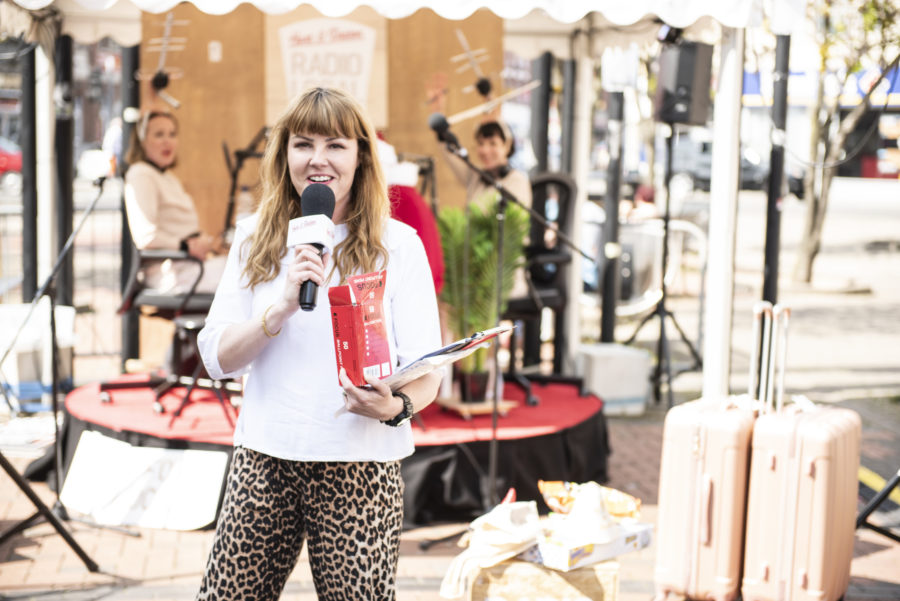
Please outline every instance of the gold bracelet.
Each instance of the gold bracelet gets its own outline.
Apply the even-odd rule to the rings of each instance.
[[[273,333],[268,330],[266,323],[267,315],[274,305],[269,305],[262,315],[261,321],[262,329],[266,336],[270,338],[274,338],[280,334],[282,330],[281,327],[278,331]]]

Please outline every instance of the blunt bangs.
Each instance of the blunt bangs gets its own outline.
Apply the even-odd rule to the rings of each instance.
[[[365,139],[365,130],[357,117],[357,113],[360,109],[352,105],[349,97],[342,98],[330,91],[318,87],[307,92],[299,99],[296,110],[292,111],[286,124],[290,134],[313,134],[351,139]]]

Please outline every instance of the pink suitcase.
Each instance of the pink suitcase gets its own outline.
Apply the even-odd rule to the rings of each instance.
[[[730,601],[736,598],[739,591],[750,442],[756,413],[760,405],[752,397],[756,387],[755,378],[751,377],[748,395],[718,399],[701,399],[675,406],[667,414],[664,426],[660,473],[656,542],[657,550],[654,578],[658,600],[670,594],[696,599]],[[751,366],[756,366],[759,351],[759,328],[764,310],[772,307],[767,303],[760,303],[754,312],[755,335]],[[762,345],[764,350],[769,342],[767,336]]]
[[[861,427],[860,418],[855,412],[841,408],[816,406],[802,398],[790,406],[783,407],[783,380],[788,312],[779,313],[776,306],[775,325],[782,324],[777,346],[780,375],[777,406],[757,418],[752,439],[743,580],[741,590],[744,601],[833,601],[841,597],[848,587],[855,531]]]

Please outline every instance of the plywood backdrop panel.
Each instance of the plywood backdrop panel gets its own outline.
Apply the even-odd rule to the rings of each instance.
[[[189,193],[193,196],[203,230],[218,235],[224,230],[230,182],[222,144],[226,142],[231,151],[246,147],[265,122],[263,27],[264,14],[246,3],[226,15],[210,15],[202,13],[189,3],[182,3],[173,9],[175,20],[189,23],[173,27],[172,36],[186,38],[184,50],[168,53],[165,65],[183,72],[181,78],[172,78],[166,91],[181,102],[181,107],[173,110],[179,121],[179,144],[177,173]],[[149,39],[162,37],[166,15],[144,13],[142,17],[143,39],[141,50],[142,73],[152,74],[159,62],[159,54],[147,51]],[[252,186],[257,180],[258,161],[249,160],[241,172],[241,182]],[[151,101],[149,82],[141,89],[142,107]],[[221,59],[216,61],[216,45],[221,45]]]
[[[288,97],[282,60],[279,29],[298,21],[323,18],[322,14],[310,5],[301,5],[292,11],[279,15],[269,15],[265,17],[266,91],[266,119],[273,124],[292,99]],[[375,47],[366,110],[376,129],[385,127],[388,117],[387,104],[388,100],[387,87],[388,76],[386,59],[388,42],[387,29],[388,20],[369,7],[363,6],[336,20],[351,21],[365,25],[375,30]]]
[[[488,60],[480,64],[482,71],[489,76],[495,89],[500,93],[501,72],[503,63],[503,21],[488,10],[478,10],[468,19],[457,21],[442,19],[429,9],[421,9],[408,18],[389,21],[389,125],[385,132],[387,140],[400,152],[435,156],[437,171],[437,186],[440,206],[461,206],[465,199],[464,190],[444,161],[435,135],[427,124],[433,108],[426,104],[427,90],[435,75],[444,74],[447,82],[446,115],[451,115],[480,104],[483,100],[476,91],[465,93],[463,89],[474,84],[477,78],[471,69],[458,73],[459,63],[451,62],[451,57],[463,53],[456,31],[461,29],[472,49],[484,49]],[[452,129],[470,153],[474,152],[474,132],[480,123],[479,117],[456,124]]]
[[[221,143],[226,142],[231,150],[245,147],[263,126],[271,125],[288,103],[278,34],[279,28],[299,20],[323,17],[313,8],[305,5],[283,15],[266,15],[245,3],[226,15],[207,15],[185,2],[172,10],[176,20],[189,22],[173,28],[173,37],[187,37],[184,50],[169,53],[165,64],[182,72],[184,76],[172,79],[166,91],[183,103],[175,112],[180,122],[180,146],[177,173],[194,198],[204,230],[216,235],[223,230],[230,182]],[[363,23],[376,30],[376,42],[367,110],[375,125],[400,152],[428,155],[436,158],[438,192],[441,206],[461,206],[465,193],[446,166],[427,120],[434,109],[426,104],[426,91],[433,76],[443,73],[448,84],[445,112],[448,116],[483,102],[477,92],[462,92],[477,80],[471,69],[460,73],[450,58],[463,52],[455,30],[462,30],[473,49],[485,49],[488,60],[480,64],[498,91],[503,61],[503,21],[488,10],[480,10],[464,21],[445,20],[426,8],[405,19],[388,20],[367,7],[361,7],[342,19]],[[142,14],[143,42],[141,50],[142,73],[149,75],[155,70],[160,55],[147,51],[149,41],[162,35],[166,15]],[[473,133],[480,120],[475,117],[452,127],[466,147],[474,151]],[[248,160],[241,174],[240,184],[256,185],[258,161]],[[150,101],[149,82],[142,89],[143,107]],[[211,46],[221,46],[221,60],[214,61]]]

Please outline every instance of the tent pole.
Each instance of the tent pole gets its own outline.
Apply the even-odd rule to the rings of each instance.
[[[571,174],[577,185],[576,200],[572,217],[575,226],[572,230],[572,240],[577,248],[583,248],[582,229],[579,225],[583,220],[583,207],[587,201],[587,182],[590,169],[591,141],[593,110],[595,100],[594,83],[595,69],[594,60],[590,55],[590,43],[585,43],[581,52],[575,54],[576,68],[575,78],[576,86],[575,94],[572,169]],[[566,330],[568,343],[564,356],[563,373],[570,374],[576,373],[576,359],[582,338],[580,299],[583,293],[583,281],[580,275],[580,259],[576,259],[569,271],[570,275],[567,295],[569,308],[565,313]]]
[[[764,277],[762,299],[777,304],[779,265],[780,230],[782,206],[781,201],[785,154],[787,94],[789,67],[790,35],[776,35],[776,41],[772,115],[773,126],[770,159],[770,169],[767,188],[767,211],[765,244]]]
[[[61,256],[64,244],[71,234],[73,229],[74,209],[73,181],[74,177],[74,117],[73,78],[73,39],[67,35],[63,35],[56,39],[55,54],[55,84],[58,98],[55,109],[55,133],[54,140],[55,148],[56,190],[55,220],[56,234],[53,252],[55,256]],[[74,272],[73,253],[69,253],[61,267],[56,287],[56,302],[62,305],[73,305]]]
[[[136,126],[133,120],[126,118],[129,108],[133,114],[140,106],[140,83],[136,76],[140,67],[140,46],[123,47],[122,60],[122,85],[123,111],[122,144],[123,157],[118,157],[117,165],[118,175],[124,177],[125,165],[122,159],[127,151],[132,129]],[[139,357],[139,314],[134,308],[122,315],[122,340],[121,363],[123,370],[127,359]],[[121,217],[122,221],[120,282],[123,292],[129,281],[133,249],[131,236],[124,208],[124,191],[121,200]]]
[[[704,338],[703,396],[709,398],[728,394],[729,390],[735,245],[739,172],[739,159],[741,100],[743,76],[745,30],[723,27],[720,49],[718,88],[715,97],[712,155],[708,246],[719,250],[709,255],[705,286],[707,291],[703,319],[707,334]]]
[[[619,249],[619,210],[623,144],[624,110],[624,93],[620,91],[611,91],[607,93],[609,145],[610,158],[607,170],[607,186],[604,203],[605,219],[603,227],[603,235],[604,247],[601,251],[605,256],[604,266],[600,273],[601,291],[601,318],[600,341],[604,343],[615,343],[616,309],[620,292],[619,251],[606,251],[605,249]]]
[[[20,140],[22,151],[22,188],[23,218],[22,249],[23,269],[22,300],[32,298],[37,290],[38,255],[38,206],[37,183],[36,96],[36,53],[40,50],[33,46],[25,52],[21,60],[21,82],[22,87],[20,125]]]

